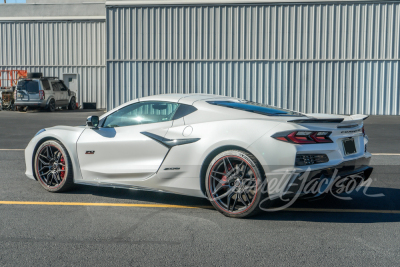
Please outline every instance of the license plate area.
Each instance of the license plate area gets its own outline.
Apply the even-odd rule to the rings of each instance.
[[[354,138],[347,138],[342,141],[343,142],[343,146],[344,152],[346,156],[349,155],[357,153],[356,147],[355,144]]]

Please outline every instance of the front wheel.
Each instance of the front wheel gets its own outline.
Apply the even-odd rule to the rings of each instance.
[[[73,187],[73,170],[71,160],[69,155],[65,147],[59,142],[55,140],[46,141],[39,146],[34,157],[34,168],[36,177],[41,184],[47,191],[54,192],[61,192],[66,191]]]
[[[254,156],[247,152],[236,150],[228,150],[217,155],[210,163],[206,175],[205,183],[207,196],[214,207],[225,216],[239,218],[249,217],[260,211],[259,205],[266,195],[265,174],[259,162]]]

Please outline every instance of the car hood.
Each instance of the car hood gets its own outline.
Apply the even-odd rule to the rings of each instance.
[[[46,131],[57,130],[61,130],[75,132],[81,132],[87,127],[83,126],[64,126],[60,125],[62,126],[57,126],[46,128],[45,127]]]

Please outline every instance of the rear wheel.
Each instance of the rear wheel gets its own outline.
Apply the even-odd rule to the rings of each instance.
[[[34,159],[34,163],[35,173],[38,180],[41,184],[47,191],[54,192],[61,192],[66,191],[73,187],[73,172],[71,160],[69,155],[67,151],[63,145],[59,142],[54,140],[44,141],[37,150]]]
[[[71,110],[75,110],[76,108],[76,101],[74,96],[73,99],[72,97],[68,106],[68,109]]]
[[[54,99],[51,99],[48,105],[48,111],[53,112],[54,112],[56,108],[56,104]]]
[[[255,157],[249,153],[237,150],[229,150],[219,154],[213,159],[209,165],[205,182],[207,195],[213,206],[220,212],[226,216],[238,218],[250,217],[260,211],[260,202],[266,195],[264,188],[265,175],[261,166]]]

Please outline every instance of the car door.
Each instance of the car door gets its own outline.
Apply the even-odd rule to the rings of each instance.
[[[83,179],[87,181],[106,182],[132,184],[136,181],[141,181],[156,173],[162,162],[169,150],[166,146],[143,134],[143,132],[150,132],[159,136],[164,136],[172,125],[172,118],[179,105],[178,103],[166,102],[149,101],[147,102],[138,102],[124,107],[109,115],[105,120],[103,119],[99,128],[97,129],[86,128],[77,142],[77,151]]]
[[[60,89],[60,101],[62,105],[66,105],[69,104],[69,100],[68,89],[65,85],[63,81],[59,80],[61,81],[58,81]]]
[[[61,93],[58,81],[54,80],[55,81],[51,81],[51,85],[53,93],[53,96],[56,102],[57,107],[59,104],[60,106],[60,95]]]

